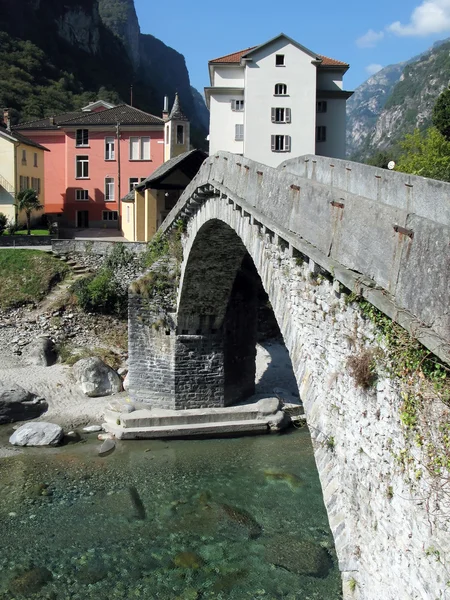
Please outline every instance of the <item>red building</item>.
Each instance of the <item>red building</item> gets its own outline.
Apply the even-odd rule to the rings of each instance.
[[[126,104],[115,106],[99,100],[80,110],[18,125],[15,129],[25,133],[27,137],[51,150],[45,156],[45,191],[44,204],[46,214],[56,216],[60,226],[79,227],[120,227],[120,199],[138,183],[153,173],[164,161],[164,120]]]

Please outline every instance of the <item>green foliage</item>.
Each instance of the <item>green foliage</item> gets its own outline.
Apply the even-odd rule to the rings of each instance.
[[[0,213],[0,235],[2,235],[6,228],[8,220],[6,216],[2,213]]]
[[[31,235],[31,216],[33,212],[38,211],[43,209],[44,207],[39,201],[37,193],[34,189],[29,188],[19,192],[16,198],[17,201],[15,205],[19,214],[23,211],[25,212],[27,224],[27,235]]]
[[[396,166],[396,170],[403,172],[444,181],[450,181],[450,143],[436,128],[432,127],[423,133],[416,129],[413,134],[407,134],[401,143],[402,153]]]
[[[432,116],[432,122],[434,126],[449,142],[450,138],[450,89],[446,89],[439,96],[434,106]]]
[[[106,259],[105,264],[106,269],[113,271],[121,267],[125,267],[131,263],[134,259],[134,254],[127,248],[125,244],[121,243],[116,243],[118,244],[114,244],[112,251],[108,255]]]
[[[11,250],[0,250],[0,279],[1,283],[0,308],[5,309],[29,303],[33,304],[43,299],[53,286],[64,278],[69,273],[69,267],[61,261],[49,255],[37,250]]]
[[[326,446],[329,450],[334,451],[335,447],[335,438],[332,436],[328,436],[326,440]]]
[[[116,315],[122,318],[126,316],[128,304],[128,294],[118,286],[112,270],[108,268],[104,268],[96,275],[77,280],[72,286],[71,290],[75,297],[77,302],[82,309],[87,312]]]
[[[183,252],[181,239],[185,226],[183,221],[180,219],[175,223],[176,227],[173,230],[166,234],[159,232],[156,234],[148,244],[147,250],[143,256],[143,266],[149,268],[158,260],[165,257],[174,258],[179,263],[181,263],[183,256]]]
[[[388,486],[387,490],[386,491],[386,497],[391,501],[394,496],[394,491],[392,486]]]
[[[365,161],[366,164],[377,167],[387,169],[388,163],[393,160],[395,160],[396,150],[381,150],[383,151],[378,151],[370,157]]]
[[[356,579],[352,577],[352,578],[349,579],[348,583],[349,589],[352,593],[356,590],[357,584],[357,583]]]

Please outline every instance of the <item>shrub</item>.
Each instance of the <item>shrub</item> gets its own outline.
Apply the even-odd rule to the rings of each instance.
[[[96,275],[81,279],[75,282],[71,289],[76,298],[78,305],[85,311],[94,312],[104,314],[113,314],[122,317],[126,316],[128,299],[127,292],[121,289],[114,280],[113,273],[110,269],[104,268]]]
[[[1,236],[4,232],[6,228],[8,220],[6,216],[2,213],[0,213],[0,234]]]
[[[363,350],[360,354],[349,357],[347,364],[351,375],[354,379],[357,386],[367,390],[369,388],[375,383],[376,377],[374,358],[373,350]]]
[[[124,267],[134,260],[134,254],[126,248],[126,246],[122,243],[118,243],[113,246],[112,251],[108,255],[105,262],[105,268],[114,271],[120,267]]]

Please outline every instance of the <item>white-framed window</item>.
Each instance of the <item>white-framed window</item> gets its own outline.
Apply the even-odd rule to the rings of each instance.
[[[106,202],[115,200],[115,185],[114,178],[110,177],[106,177],[105,180],[105,200]]]
[[[285,66],[285,55],[283,54],[276,54],[275,59],[275,64],[277,67],[284,66]]]
[[[317,126],[316,129],[316,141],[319,142],[325,142],[326,140],[326,126]]]
[[[38,167],[38,154],[36,153],[34,153],[34,167]]]
[[[327,101],[321,100],[322,101],[317,101],[317,113],[326,113],[327,111]]]
[[[105,160],[107,161],[111,161],[115,160],[115,138],[113,137],[105,137]]]
[[[27,165],[27,154],[25,149],[23,149],[22,152],[22,159],[21,161],[22,165]]]
[[[287,135],[271,135],[271,150],[274,152],[291,152],[291,137]]]
[[[84,189],[77,189],[75,195],[76,201],[88,201],[89,199],[89,195],[88,190]]]
[[[78,179],[89,178],[89,157],[84,155],[81,156],[77,155],[76,158],[76,178]]]
[[[176,136],[176,142],[178,145],[182,145],[185,143],[184,130],[184,126],[182,125],[177,125]]]
[[[130,137],[130,160],[150,160],[150,137]]]
[[[36,178],[32,177],[31,180],[31,188],[35,190],[36,194],[39,195],[41,191],[41,182],[40,178]]]
[[[291,123],[291,109],[282,107],[271,107],[271,119],[272,123]]]
[[[244,139],[244,125],[242,124],[236,124],[235,127],[235,141],[243,141]]]
[[[23,190],[29,189],[30,185],[29,184],[29,176],[20,176],[19,181],[20,192],[21,191],[25,191]]]
[[[277,83],[276,85],[275,83],[274,94],[276,96],[286,96],[287,94],[287,85],[283,83]]]
[[[126,208],[126,222],[129,223],[130,223],[130,206],[127,205]]]
[[[89,136],[88,129],[77,129],[76,132],[76,147],[81,147],[88,146],[89,144]]]
[[[231,110],[233,111],[240,112],[244,110],[244,100],[242,99],[232,99],[231,102]]]
[[[102,211],[102,220],[105,221],[117,221],[118,219],[118,215],[117,211],[105,210],[106,211]]]

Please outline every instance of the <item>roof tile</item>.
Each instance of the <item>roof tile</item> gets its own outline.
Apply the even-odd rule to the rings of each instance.
[[[239,64],[242,57],[249,52],[258,46],[254,46],[249,48],[220,57],[209,61],[211,63],[235,64]],[[322,61],[320,66],[324,67],[329,66],[342,66],[349,67],[348,63],[347,63],[330,58],[323,55],[317,55]]]

